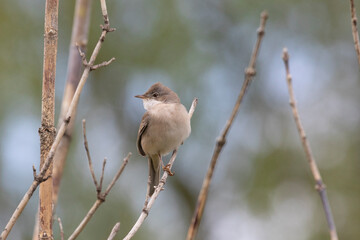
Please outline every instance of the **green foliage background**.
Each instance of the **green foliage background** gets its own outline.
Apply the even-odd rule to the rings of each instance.
[[[299,110],[327,189],[340,239],[360,239],[360,209],[360,133],[360,85],[359,72],[351,32],[349,2],[332,0],[325,1],[193,0],[128,0],[108,1],[110,23],[118,31],[109,34],[97,62],[115,57],[116,61],[108,67],[92,72],[80,101],[76,127],[62,185],[57,213],[64,225],[65,236],[69,236],[97,198],[89,172],[81,134],[81,118],[87,118],[88,137],[97,175],[99,174],[103,157],[108,157],[106,179],[108,183],[128,151],[133,152],[133,156],[118,183],[78,239],[106,239],[116,221],[122,222],[118,239],[125,235],[134,223],[141,211],[146,189],[147,162],[136,151],[135,143],[139,122],[144,111],[140,101],[132,96],[143,93],[153,83],[160,81],[178,93],[185,106],[189,107],[193,98],[198,97],[199,103],[192,121],[192,134],[181,148],[174,167],[176,175],[169,180],[146,221],[134,239],[184,239],[200,187],[211,157],[216,138],[225,124],[241,86],[244,74],[256,36],[260,12],[266,8],[270,16],[257,64],[257,75],[248,92],[218,162],[198,239],[293,239],[329,239],[321,203],[314,185],[289,108],[284,69],[281,58],[282,48],[287,45],[290,55],[290,64]],[[13,0],[0,2],[0,224],[2,229],[32,180],[31,166],[39,164],[39,138],[36,131],[40,125],[43,37],[44,1]],[[74,7],[74,1],[60,1],[59,20],[59,41],[56,88],[56,110],[58,116],[64,87]],[[9,239],[31,239],[38,198],[37,191],[11,233]],[[102,19],[99,1],[93,1],[89,45],[91,51],[99,36]],[[55,222],[55,237],[59,240],[59,230]],[[354,2],[360,10],[360,1]]]

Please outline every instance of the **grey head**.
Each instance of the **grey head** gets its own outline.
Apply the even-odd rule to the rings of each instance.
[[[165,103],[180,103],[180,100],[177,94],[169,88],[165,86],[159,82],[158,82],[154,84],[142,95],[137,95],[134,97],[140,98],[144,100],[154,100],[159,101]]]

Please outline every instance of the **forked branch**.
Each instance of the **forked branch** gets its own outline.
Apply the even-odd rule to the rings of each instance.
[[[96,211],[105,200],[107,196],[116,182],[119,178],[124,169],[127,164],[130,157],[131,157],[131,152],[124,158],[123,163],[118,171],[113,178],[111,182],[106,189],[105,192],[102,192],[102,184],[104,176],[104,172],[106,160],[103,161],[102,170],[100,180],[100,185],[97,180],[94,172],[88,144],[86,133],[86,122],[87,121],[83,120],[83,126],[84,144],[87,155],[89,167],[91,174],[97,193],[97,199],[77,228],[75,230],[67,240],[73,240],[78,237],[78,236],[83,230],[92,217]]]

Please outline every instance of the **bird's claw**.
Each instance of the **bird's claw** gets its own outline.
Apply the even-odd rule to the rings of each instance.
[[[167,172],[170,176],[173,176],[174,174],[172,171],[171,173],[170,164],[166,164],[168,165],[163,166],[163,170]]]

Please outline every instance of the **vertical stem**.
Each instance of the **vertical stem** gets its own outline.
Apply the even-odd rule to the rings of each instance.
[[[41,153],[40,168],[43,166],[55,138],[54,116],[55,112],[55,87],[56,65],[57,44],[58,34],[58,0],[46,0],[45,11],[44,57],[43,70],[42,99],[42,105],[41,126],[39,130],[40,138],[40,149]],[[48,180],[40,184],[39,199],[40,197],[39,228],[39,239],[52,239],[52,197],[53,185],[51,176]],[[52,167],[51,164],[45,175],[52,175]]]
[[[83,88],[86,82],[90,72],[91,68],[94,63],[103,43],[107,33],[116,30],[109,27],[109,24],[102,27],[102,32],[98,42],[95,47],[91,55],[90,60],[85,69],[81,77],[77,88],[72,99],[67,112],[57,132],[57,134],[43,164],[42,164],[40,172],[36,175],[34,172],[34,179],[31,185],[26,192],[20,202],[17,206],[8,222],[5,227],[0,236],[0,240],[5,240],[9,234],[13,227],[35,191],[40,183],[43,181],[46,174],[53,161],[55,153],[64,134],[74,113],[80,97]],[[106,63],[108,64],[115,59],[114,58]]]
[[[356,11],[354,3],[354,0],[350,0],[350,6],[351,18],[352,28],[352,32],[355,48],[356,53],[357,55],[358,63],[360,66],[360,51],[359,36],[357,26],[357,20]]]

